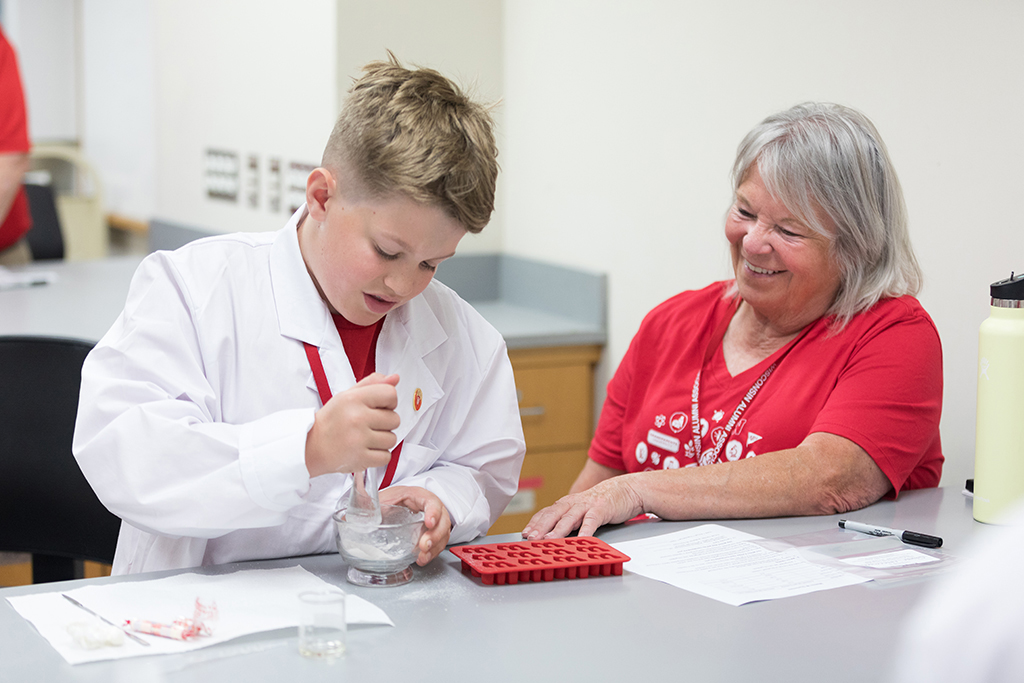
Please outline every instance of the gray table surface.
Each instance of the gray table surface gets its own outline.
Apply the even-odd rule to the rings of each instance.
[[[459,560],[447,550],[426,568],[417,568],[413,582],[405,586],[379,589],[354,587],[345,582],[345,566],[337,554],[210,567],[202,571],[221,573],[243,568],[301,565],[327,581],[374,602],[390,615],[396,626],[351,628],[348,656],[331,664],[306,660],[298,654],[293,630],[258,634],[188,654],[147,657],[69,666],[9,604],[0,598],[0,680],[7,681],[404,681],[587,681],[636,680],[838,682],[883,680],[891,664],[901,621],[936,574],[923,578],[869,583],[734,607],[635,574],[489,587],[461,572]],[[972,518],[970,502],[956,489],[912,491],[844,517],[943,536],[943,552],[956,556],[979,526]],[[836,528],[838,516],[728,521],[724,525],[771,539]],[[689,528],[702,522],[652,522],[604,528],[598,536],[612,543]],[[178,572],[162,572],[127,578],[117,577],[0,590],[0,597],[74,588],[84,584],[163,577]],[[514,540],[508,535],[478,541]]]
[[[51,272],[56,275],[56,280],[49,284],[17,289],[0,290],[0,335],[39,335],[77,338],[96,342],[106,333],[123,308],[132,276],[142,259],[138,255],[97,260],[68,262],[63,261],[41,262],[11,270],[29,270]]]

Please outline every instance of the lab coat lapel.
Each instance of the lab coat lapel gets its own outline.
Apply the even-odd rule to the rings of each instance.
[[[400,426],[395,432],[399,442],[403,441],[421,417],[427,414],[431,406],[445,394],[440,385],[424,361],[424,357],[447,339],[447,335],[440,323],[421,295],[389,314],[385,321],[377,347],[376,366],[378,372],[385,374],[399,373],[397,412],[400,418]],[[421,393],[421,398],[417,401],[417,390]]]
[[[306,268],[299,249],[296,229],[306,210],[303,205],[277,235],[271,248],[271,278],[281,335],[318,347],[333,395],[355,385],[354,375],[327,307],[320,297]],[[421,294],[388,315],[378,341],[376,361],[377,373],[400,375],[397,412],[401,422],[395,433],[400,443],[417,422],[443,395],[442,389],[423,359],[447,339],[447,334]],[[306,387],[316,393],[315,381],[310,371]],[[418,411],[416,396],[417,388],[421,393]]]
[[[297,227],[305,213],[304,205],[294,214],[289,222],[277,235],[273,243],[270,260],[271,278],[280,331],[283,336],[317,347],[333,394],[349,388],[355,384],[354,376],[328,308],[321,298],[307,270],[298,245]],[[311,370],[307,376],[307,387],[315,393],[317,389]]]

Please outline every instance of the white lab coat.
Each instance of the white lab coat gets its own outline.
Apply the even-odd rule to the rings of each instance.
[[[296,230],[302,208],[280,232],[224,235],[196,241],[174,252],[156,252],[145,259],[133,278],[124,311],[85,361],[73,450],[80,466],[102,502],[123,521],[114,562],[115,574],[120,574],[335,551],[332,514],[346,497],[351,476],[336,473],[311,479],[305,467],[305,441],[320,401],[302,341],[318,346],[333,394],[351,387],[356,381],[332,319],[306,270],[299,249]],[[512,371],[502,338],[475,310],[435,280],[422,294],[387,315],[375,350],[377,371],[399,374],[397,438],[404,443],[393,483],[426,488],[443,500],[454,525],[450,542],[463,542],[484,534],[515,493],[525,448]],[[414,392],[422,390],[422,406],[414,410]]]

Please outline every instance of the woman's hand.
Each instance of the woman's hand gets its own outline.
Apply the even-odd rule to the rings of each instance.
[[[616,476],[605,480],[583,491],[565,496],[552,505],[536,513],[522,532],[524,538],[531,540],[564,537],[578,527],[580,536],[591,536],[600,526],[624,522],[645,511],[642,498],[632,486],[630,476]]]
[[[402,505],[416,512],[423,512],[425,529],[419,540],[417,564],[423,566],[430,562],[447,546],[452,527],[449,514],[445,506],[435,494],[426,489],[419,487],[392,486],[379,491],[379,500],[382,505]]]

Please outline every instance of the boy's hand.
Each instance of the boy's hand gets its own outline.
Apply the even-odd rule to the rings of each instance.
[[[424,513],[424,531],[419,540],[417,564],[423,566],[430,562],[447,546],[452,526],[449,514],[445,506],[435,494],[426,489],[419,487],[391,486],[380,491],[379,498],[381,504],[402,505],[414,511]]]
[[[306,465],[311,477],[334,472],[350,472],[388,465],[391,450],[398,442],[393,432],[401,422],[396,411],[398,374],[384,376],[373,372],[351,388],[333,396],[321,410],[316,413],[314,423],[307,435],[305,453]]]

